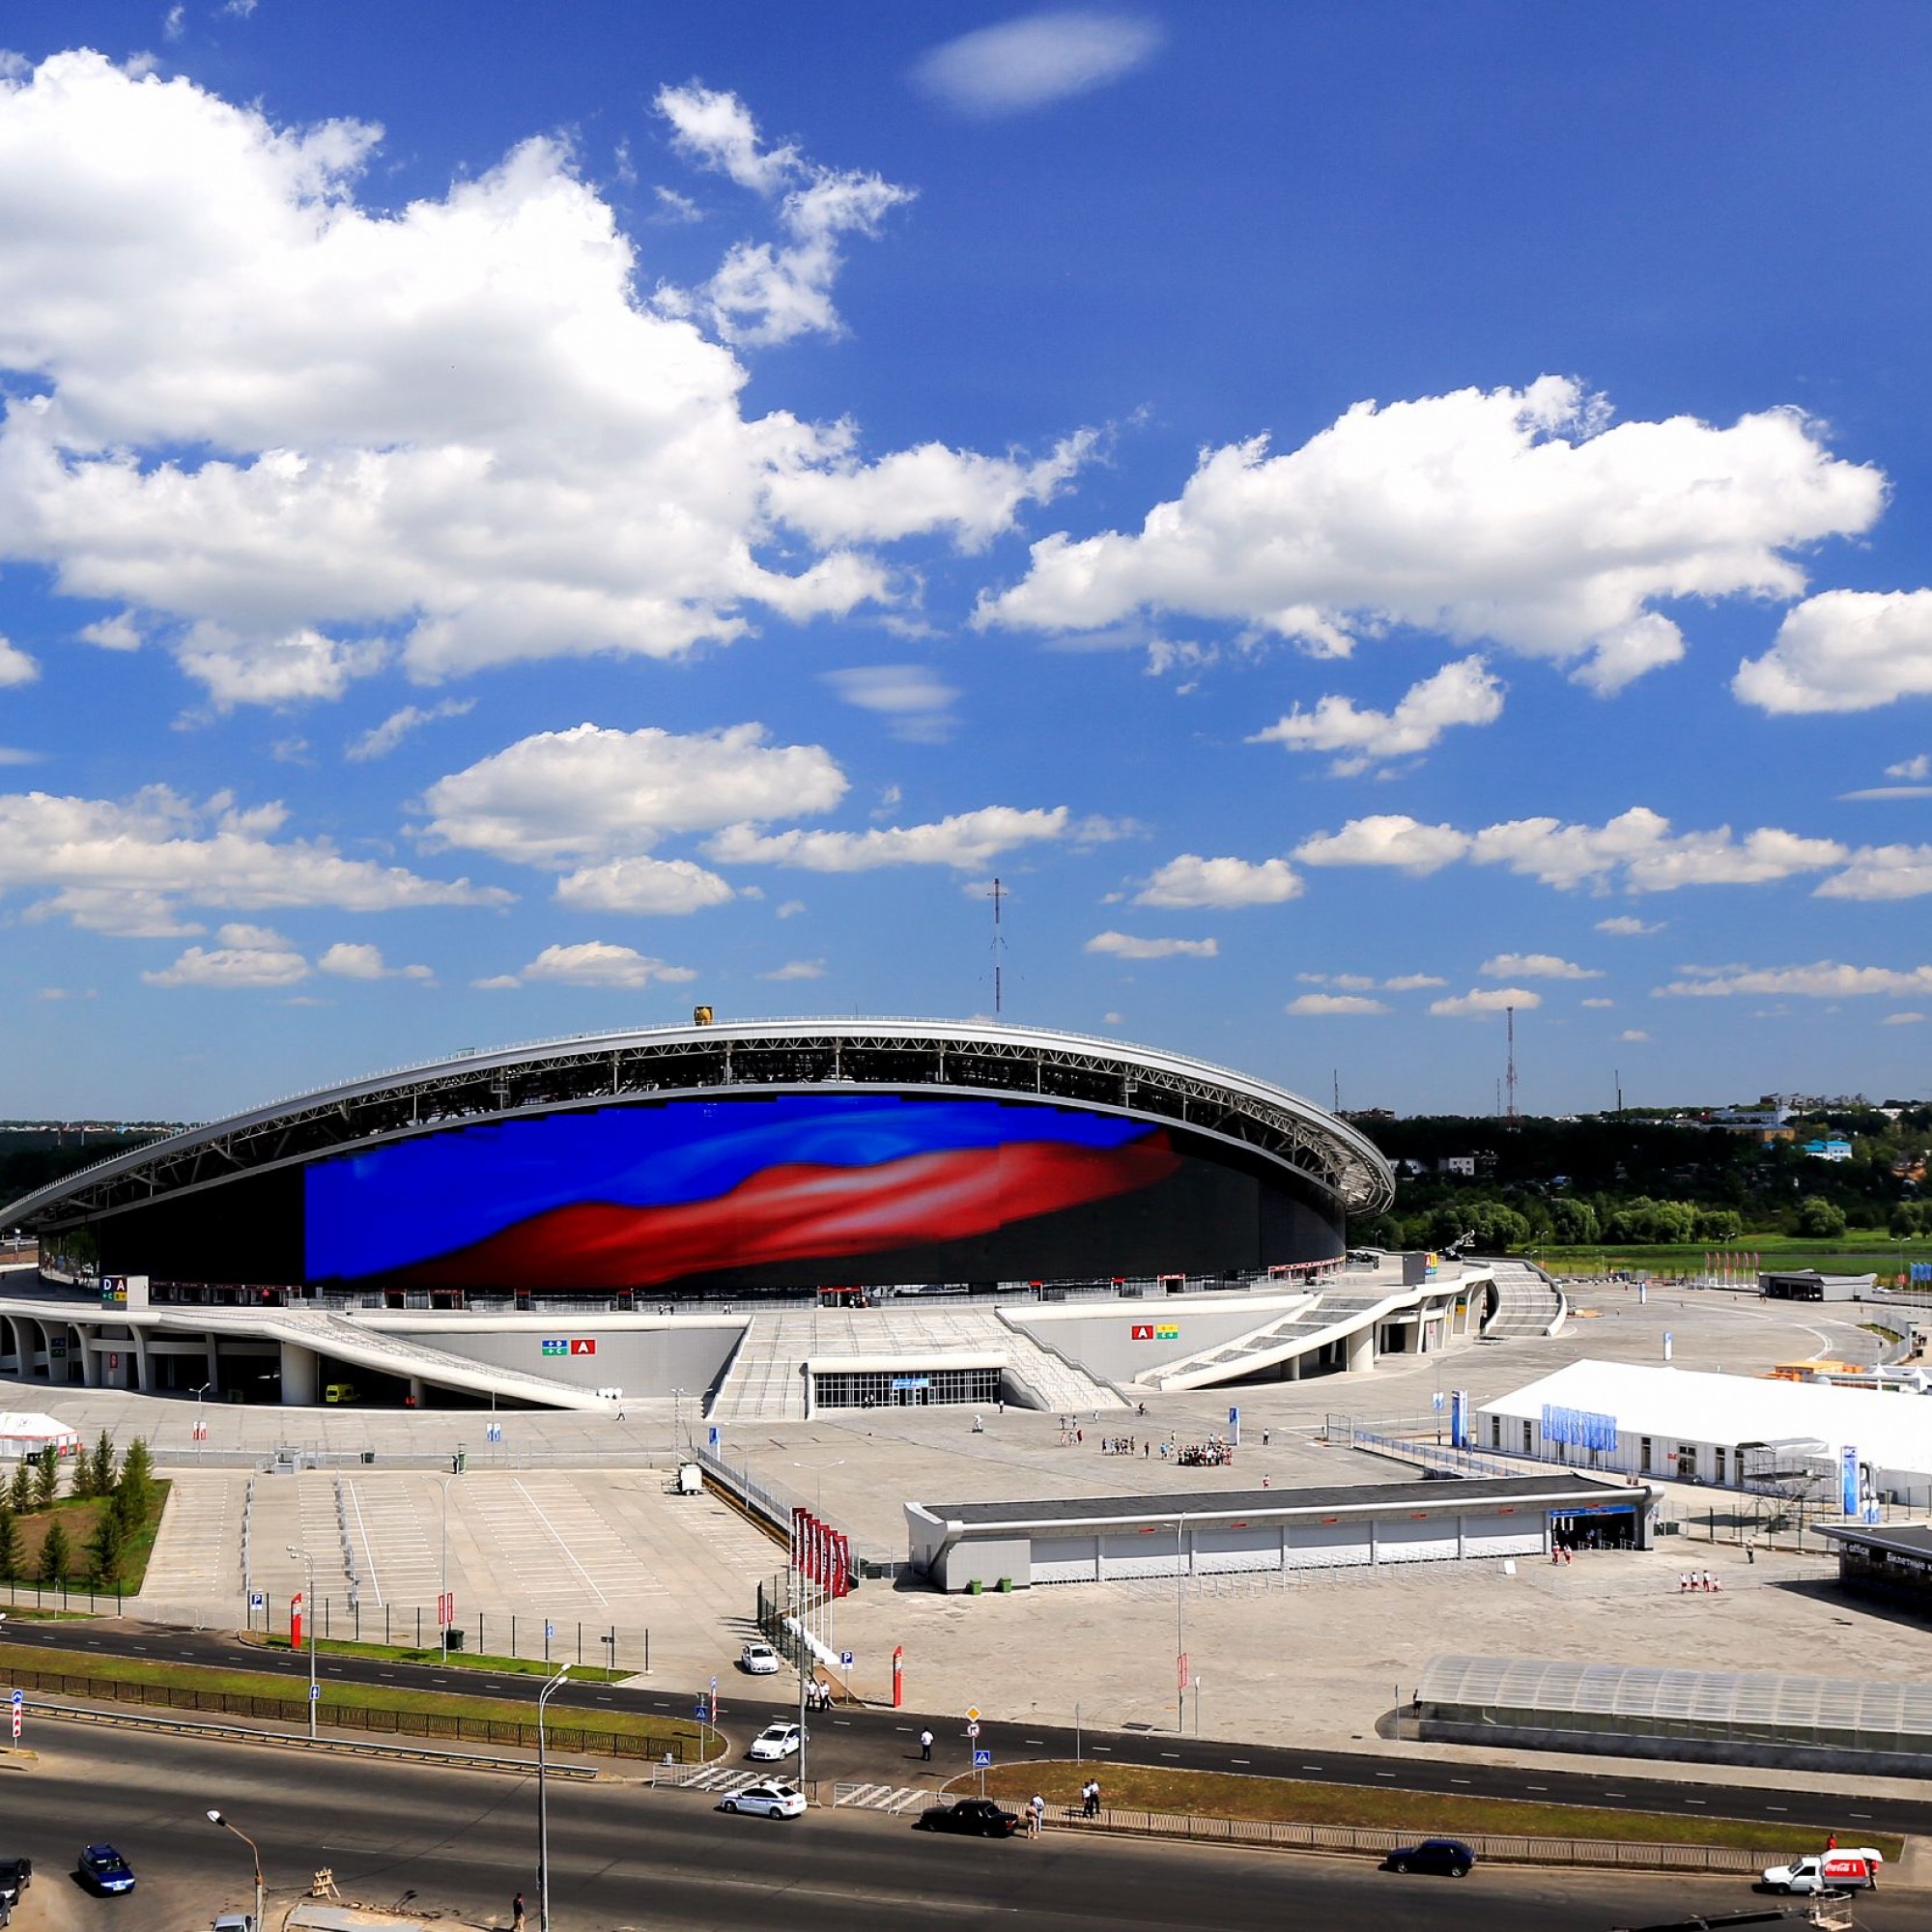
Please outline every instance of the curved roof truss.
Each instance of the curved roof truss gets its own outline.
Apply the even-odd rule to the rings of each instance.
[[[0,1210],[5,1222],[52,1230],[260,1172],[442,1128],[542,1112],[696,1094],[869,1086],[1033,1096],[1171,1122],[1251,1150],[1331,1194],[1352,1214],[1378,1213],[1394,1199],[1393,1172],[1377,1147],[1354,1128],[1290,1092],[1199,1061],[1105,1040],[994,1023],[822,1018],[678,1027],[592,1035],[458,1056],[326,1089],[180,1133],[80,1171]]]

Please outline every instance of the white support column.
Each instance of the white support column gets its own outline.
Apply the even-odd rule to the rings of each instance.
[[[1347,1372],[1350,1374],[1364,1373],[1373,1370],[1376,1364],[1376,1350],[1373,1324],[1367,1324],[1347,1337]]]
[[[218,1397],[222,1394],[219,1370],[218,1338],[212,1332],[204,1335],[205,1364],[204,1380],[207,1385],[207,1395]]]
[[[284,1406],[315,1406],[319,1404],[321,1396],[319,1354],[313,1350],[285,1340],[281,1345],[281,1401]]]

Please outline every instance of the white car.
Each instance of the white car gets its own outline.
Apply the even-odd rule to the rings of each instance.
[[[799,1752],[804,1733],[796,1721],[778,1720],[768,1725],[753,1742],[748,1754],[754,1761],[778,1761]]]
[[[1873,1848],[1841,1848],[1803,1858],[1764,1870],[1761,1885],[1774,1892],[1804,1895],[1822,1891],[1875,1888],[1882,1855]]]
[[[776,1781],[768,1781],[753,1784],[724,1798],[718,1808],[728,1813],[750,1813],[774,1818],[791,1818],[804,1815],[809,1805],[805,1795],[794,1787]]]
[[[782,1666],[781,1658],[770,1643],[753,1640],[743,1646],[739,1661],[740,1668],[752,1675],[767,1675],[779,1673]]]

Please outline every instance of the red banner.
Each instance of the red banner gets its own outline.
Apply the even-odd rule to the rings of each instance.
[[[299,1651],[302,1646],[303,1605],[303,1594],[298,1592],[294,1595],[291,1602],[291,1648]]]

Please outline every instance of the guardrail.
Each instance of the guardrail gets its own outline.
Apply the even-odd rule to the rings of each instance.
[[[250,1718],[305,1728],[309,1718],[307,1701],[29,1669],[9,1669],[12,1686],[107,1703]],[[323,1704],[319,1719],[332,1728],[380,1735],[492,1745],[536,1750],[537,1726],[518,1719],[482,1719],[435,1710],[384,1709],[329,1703]],[[659,1734],[604,1731],[549,1719],[543,1729],[549,1747],[586,1754],[653,1761],[701,1759],[715,1733],[701,1741],[684,1733]]]
[[[1249,1844],[1288,1850],[1313,1850],[1385,1856],[1402,1846],[1415,1843],[1419,1834],[1384,1829],[1247,1820],[1125,1809],[1104,1809],[1094,1818],[1084,1817],[1077,1806],[1049,1807],[1048,1821],[1058,1827],[1223,1843]],[[1687,1872],[1755,1873],[1761,1869],[1760,1855],[1742,1848],[1520,1835],[1463,1834],[1480,1861],[1622,1867]]]

